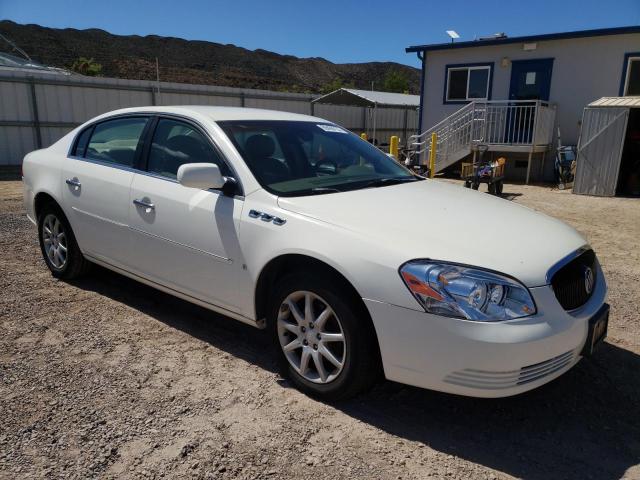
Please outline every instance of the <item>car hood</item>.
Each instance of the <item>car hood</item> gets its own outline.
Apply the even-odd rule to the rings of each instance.
[[[587,243],[585,239],[572,228],[560,221],[510,201],[441,181],[427,180],[396,185],[329,194],[301,197],[279,197],[278,202],[281,208],[354,232],[362,241],[375,242],[379,252],[388,256],[391,261],[426,258],[478,266],[511,275],[530,287],[548,284],[546,277],[551,266]]]

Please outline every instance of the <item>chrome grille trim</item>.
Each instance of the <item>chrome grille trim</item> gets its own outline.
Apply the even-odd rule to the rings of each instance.
[[[587,302],[593,293],[596,281],[598,281],[597,260],[595,253],[592,249],[587,249],[560,268],[554,271],[553,275],[550,280],[551,287],[560,305],[567,311],[571,311],[579,308]],[[591,288],[586,286],[587,280],[587,274],[590,274],[592,279]]]
[[[574,349],[542,362],[526,366],[518,370],[508,371],[488,371],[473,369],[466,369],[459,371],[453,372],[444,378],[444,382],[455,385],[472,388],[491,390],[507,389],[533,382],[543,378],[561,370],[573,364],[576,358]]]
[[[563,258],[555,264],[547,271],[546,276],[546,283],[551,285],[551,281],[554,275],[565,266],[578,257],[587,251],[593,249],[588,245],[584,245],[575,251],[569,254]]]

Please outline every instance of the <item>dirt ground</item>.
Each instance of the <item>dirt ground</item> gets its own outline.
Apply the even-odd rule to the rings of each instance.
[[[52,279],[40,257],[34,228],[23,215],[20,182],[3,181],[0,190],[0,478],[242,478],[325,478],[372,479],[454,478],[497,479],[517,477],[532,479],[569,479],[640,478],[640,262],[640,200],[583,197],[543,187],[505,185],[505,197],[567,221],[587,237],[598,254],[609,282],[612,313],[608,340],[592,359],[584,360],[561,378],[537,390],[514,398],[495,400],[468,399],[384,382],[365,395],[336,405],[322,404],[299,393],[279,376],[263,333],[99,268],[89,277],[71,284]]]

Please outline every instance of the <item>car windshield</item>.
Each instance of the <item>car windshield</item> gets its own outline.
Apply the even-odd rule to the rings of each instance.
[[[324,194],[422,180],[380,150],[342,127],[326,123],[291,121],[222,121],[218,123],[235,146],[260,184],[271,193],[282,196],[295,196]]]

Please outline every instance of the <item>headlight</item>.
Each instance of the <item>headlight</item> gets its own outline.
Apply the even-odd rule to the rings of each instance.
[[[400,274],[410,291],[427,312],[450,317],[486,322],[508,320],[533,315],[536,311],[536,307],[527,288],[512,278],[492,272],[470,267],[425,260],[408,262],[401,267]]]

